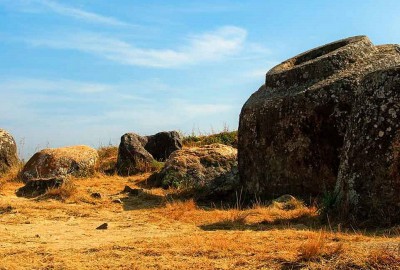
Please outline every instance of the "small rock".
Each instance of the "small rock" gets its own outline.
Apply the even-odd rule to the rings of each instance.
[[[91,194],[92,199],[93,198],[100,199],[102,197],[100,193],[99,192],[95,192]]]
[[[124,191],[123,189],[123,193],[129,193],[129,195],[136,196],[137,196],[143,192],[143,189],[134,189],[128,186],[125,186]]]
[[[121,204],[124,203],[119,199],[115,199],[111,201],[114,203]]]
[[[104,230],[108,229],[108,223],[103,223],[103,224],[97,227],[96,230]]]
[[[293,200],[296,200],[296,198],[291,195],[287,194],[286,194],[284,195],[283,195],[274,200],[275,202],[282,203],[286,203]]]

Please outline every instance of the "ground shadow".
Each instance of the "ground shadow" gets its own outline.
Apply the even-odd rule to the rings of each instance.
[[[299,217],[301,218],[287,219],[277,219],[273,221],[269,221],[265,220],[257,223],[246,223],[245,220],[234,220],[236,221],[227,220],[209,224],[201,225],[200,224],[199,228],[205,231],[231,230],[243,230],[261,231],[281,229],[306,230],[314,230],[318,229],[325,228],[325,225],[323,225],[318,217]]]
[[[123,209],[126,211],[138,210],[147,209],[152,209],[160,207],[164,205],[166,200],[164,196],[157,195],[149,193],[149,192],[144,191],[137,195],[131,195],[128,193],[126,197],[121,198],[120,200],[122,203]]]

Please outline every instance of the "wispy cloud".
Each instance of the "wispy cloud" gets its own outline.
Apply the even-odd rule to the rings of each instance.
[[[133,26],[130,24],[122,21],[115,18],[102,15],[66,5],[65,4],[61,4],[55,1],[47,0],[14,0],[13,2],[16,6],[25,10],[30,10],[41,11],[46,10],[64,16],[73,18],[91,23],[113,26]]]
[[[89,53],[123,64],[128,65],[165,68],[177,67],[204,62],[217,61],[226,57],[239,53],[243,48],[247,35],[247,31],[242,28],[231,26],[224,26],[213,31],[197,35],[192,35],[186,38],[186,45],[180,47],[175,49],[144,49],[124,41],[96,34],[78,34],[27,40],[29,43],[35,46],[43,46],[58,49],[68,49],[81,51]]]
[[[104,24],[118,26],[128,26],[129,24],[114,18],[105,16],[90,12],[75,8],[63,5],[52,1],[44,0],[39,0],[39,3],[47,7],[53,11],[61,15],[68,16],[94,23]]]
[[[62,79],[50,80],[40,79],[24,78],[22,79],[10,79],[0,82],[0,88],[7,91],[18,92],[32,92],[36,93],[41,92],[55,92],[59,93],[65,92],[72,93],[87,94],[105,92],[110,92],[115,90],[114,86],[106,84],[82,82]]]

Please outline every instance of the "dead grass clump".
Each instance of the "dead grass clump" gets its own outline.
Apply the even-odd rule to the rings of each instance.
[[[10,182],[21,182],[20,173],[21,172],[24,165],[22,162],[19,162],[19,163],[12,167],[5,173],[1,175],[0,176],[0,186],[1,184],[1,183]]]
[[[190,215],[191,212],[195,212],[198,208],[194,200],[192,199],[188,199],[190,200],[182,201],[173,201],[166,203],[165,207],[165,211],[168,216],[174,220],[180,220],[185,216]]]
[[[366,262],[369,268],[376,269],[400,269],[400,246],[399,244],[398,250],[393,250],[386,248],[382,248],[374,250],[373,250],[369,253],[368,258]]]
[[[307,241],[300,246],[299,251],[299,259],[305,261],[318,261],[324,258],[329,259],[333,257],[336,257],[342,253],[343,249],[343,245],[340,243],[328,243],[327,235],[322,230],[319,234],[315,235],[315,234],[311,235]]]
[[[47,190],[43,197],[48,198],[52,198],[64,201],[73,197],[76,197],[78,192],[77,186],[73,184],[72,181],[68,181],[64,183],[64,184],[57,188],[51,188]]]
[[[118,155],[118,147],[116,146],[108,146],[104,147],[100,147],[97,151],[98,151],[99,159],[99,169],[98,167],[99,172],[104,173],[110,175],[114,174],[116,170],[115,171]]]
[[[387,229],[384,231],[385,235],[392,236],[400,236],[400,225],[398,225]]]

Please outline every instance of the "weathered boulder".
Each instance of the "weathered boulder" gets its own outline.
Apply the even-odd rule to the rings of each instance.
[[[40,178],[50,178],[71,175],[77,177],[83,177],[88,176],[94,173],[96,169],[98,161],[98,154],[96,150],[88,146],[80,145],[82,146],[74,146],[58,148],[51,148],[42,150],[34,154],[25,165],[20,174],[21,179],[26,183],[28,180]]]
[[[0,175],[8,171],[10,168],[18,163],[17,151],[17,147],[14,138],[6,131],[2,129],[0,129]]]
[[[400,222],[400,120],[400,65],[368,74],[361,83],[358,95],[353,106],[353,112],[349,120],[349,127],[345,135],[342,156],[343,156],[339,171],[337,188],[339,207],[343,214],[362,218],[364,220],[374,220],[378,219],[380,223],[388,225]]]
[[[243,106],[240,117],[238,140],[238,161],[241,182],[248,193],[267,198],[272,198],[288,193],[301,198],[307,198],[334,191],[339,176],[344,173],[344,164],[353,162],[345,150],[346,145],[361,144],[347,134],[354,128],[353,118],[359,113],[358,121],[368,121],[362,113],[366,104],[362,105],[358,100],[370,103],[380,104],[371,98],[367,100],[367,96],[365,76],[372,72],[400,64],[400,50],[398,45],[374,46],[366,36],[359,36],[334,42],[301,54],[278,65],[267,73],[265,85],[255,92]],[[368,163],[375,164],[376,155],[364,155],[364,169]],[[393,98],[387,105],[386,111],[393,110],[396,102]],[[372,92],[377,91],[380,87],[371,86]],[[390,180],[386,185],[395,185]],[[365,140],[362,147],[368,147]]]
[[[161,161],[165,161],[169,157],[171,153],[182,148],[182,138],[180,134],[176,131],[171,131],[169,132],[160,132],[154,135],[147,136],[147,142],[144,147],[155,159]]]
[[[149,136],[143,136],[133,133],[127,133],[122,136],[118,151],[117,168],[117,172],[121,175],[125,175],[125,176],[153,170],[154,164],[158,161],[164,161],[169,157],[171,153],[182,148],[182,139],[179,133],[175,131],[171,131],[169,132],[162,132]]]
[[[117,168],[118,174],[126,176],[146,171],[148,167],[154,160],[153,156],[144,148],[147,142],[147,138],[141,136],[134,133],[127,133],[122,136],[118,151]]]
[[[38,179],[28,180],[24,186],[20,188],[16,191],[16,195],[19,197],[34,197],[39,196],[43,194],[48,190],[54,188],[58,188],[62,186],[66,179],[62,178],[42,178]]]
[[[166,162],[164,168],[155,176],[157,184],[165,188],[169,187],[173,187],[185,190],[194,190],[199,193],[195,194],[199,197],[224,197],[233,193],[231,192],[238,187],[237,150],[232,147],[220,144],[213,144],[205,146],[184,149],[173,152],[170,157]]]

